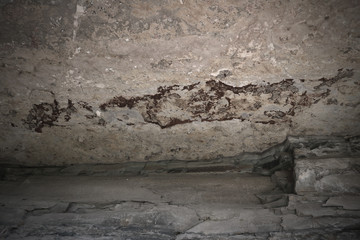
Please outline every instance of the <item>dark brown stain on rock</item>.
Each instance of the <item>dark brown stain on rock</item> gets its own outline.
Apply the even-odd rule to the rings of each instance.
[[[88,103],[84,101],[79,101],[78,104],[83,108],[91,112],[93,112],[93,107]]]
[[[269,124],[273,124],[277,123],[273,120],[268,120],[270,121],[255,121],[255,123]]]
[[[286,116],[286,113],[285,113],[281,111],[276,111],[272,110],[274,111],[266,111],[265,110],[264,115],[272,119],[280,119]]]
[[[345,69],[345,70],[341,68],[342,69],[338,69],[338,71],[337,75],[331,78],[322,78],[318,80],[321,81],[321,85],[320,83],[319,85],[314,87],[314,89],[319,89],[324,86],[328,86],[329,87],[333,85],[336,82],[344,78],[349,78],[353,76],[354,75],[353,70],[354,69]]]
[[[200,84],[200,82],[197,82],[197,83],[189,85],[183,87],[182,90],[189,90],[189,91],[193,90],[196,86]]]
[[[278,122],[292,122],[289,118],[293,116],[302,109],[310,106],[329,96],[330,90],[319,89],[323,86],[329,86],[339,80],[346,77],[352,76],[352,70],[347,70],[339,69],[338,73],[335,77],[328,79],[322,78],[318,80],[321,82],[311,93],[305,92],[300,93],[298,88],[295,85],[294,79],[284,79],[279,82],[270,84],[250,84],[239,87],[229,85],[221,81],[213,79],[207,81],[203,84],[197,83],[184,86],[175,85],[169,86],[160,86],[155,94],[127,98],[123,96],[118,96],[100,105],[100,109],[104,111],[111,107],[130,108],[136,108],[142,115],[146,122],[157,124],[162,128],[166,128],[181,124],[197,121],[201,122],[224,121],[236,119],[242,121],[246,120],[264,124],[275,124]],[[269,104],[273,105],[277,105],[285,110],[268,110],[263,112],[263,118],[259,117],[252,117],[254,112],[261,111],[261,108]],[[268,95],[266,102],[264,99],[266,95]],[[245,115],[250,117],[244,118]],[[304,82],[303,78],[300,82]]]
[[[98,106],[103,112],[115,107],[134,109],[140,112],[145,122],[156,124],[162,128],[166,128],[195,121],[204,122],[237,120],[246,121],[262,124],[274,124],[287,122],[291,124],[291,118],[304,109],[328,97],[331,91],[328,87],[344,78],[353,76],[353,70],[347,70],[339,69],[337,75],[331,78],[324,78],[318,79],[321,83],[308,92],[300,92],[293,79],[286,79],[270,84],[250,84],[239,87],[229,85],[221,81],[211,79],[202,84],[200,82],[184,86],[176,85],[158,87],[156,93],[133,97],[117,96]],[[72,113],[77,111],[73,102],[69,100],[66,108],[60,108],[58,103],[55,99],[53,103],[34,104],[24,123],[37,132],[41,132],[44,126],[54,126],[62,113],[66,121],[70,121]],[[86,119],[92,119],[97,117],[91,105],[83,100],[76,103],[92,114],[85,114]],[[107,125],[103,118],[98,124],[103,126]],[[276,106],[276,110],[265,109],[268,106]],[[301,78],[298,82],[306,81]],[[261,110],[263,114],[257,114]]]
[[[33,104],[33,108],[29,112],[28,116],[24,121],[25,125],[26,123],[30,129],[34,129],[37,132],[41,133],[44,126],[48,126],[49,127],[54,126],[61,114],[65,112],[64,119],[66,121],[70,121],[72,113],[77,111],[72,101],[69,98],[68,103],[66,108],[60,108],[59,104],[57,100],[55,100],[51,103]]]
[[[337,105],[338,104],[338,100],[334,98],[331,98],[327,99],[327,100],[326,104],[329,105]]]
[[[69,121],[71,119],[71,115],[72,113],[77,111],[77,110],[74,105],[72,101],[73,100],[68,99],[68,104],[67,108],[61,109],[60,110],[61,112],[65,112],[67,114],[64,117],[65,121]]]

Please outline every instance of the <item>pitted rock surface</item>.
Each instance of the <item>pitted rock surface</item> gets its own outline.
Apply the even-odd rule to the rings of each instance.
[[[0,136],[0,163],[34,166],[62,166],[72,164],[124,164],[129,162],[194,161],[236,156],[246,153],[258,153],[284,142],[287,136],[326,135],[348,136],[359,135],[359,44],[358,37],[359,7],[356,1],[315,1],[311,0],[280,3],[274,0],[240,1],[215,1],[211,0],[193,1],[157,1],[68,0],[64,1],[3,1],[0,5],[0,28],[3,33],[0,39],[1,73]]]

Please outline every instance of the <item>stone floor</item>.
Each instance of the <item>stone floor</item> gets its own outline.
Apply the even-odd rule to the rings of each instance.
[[[166,240],[170,239],[177,240],[195,239],[216,240],[228,239],[232,240],[247,239],[273,240],[288,239],[360,239],[360,138],[345,139],[336,137],[332,138],[315,137],[307,138],[289,138],[287,145],[261,154],[259,158],[270,162],[255,167],[252,173],[237,172],[236,168],[221,172],[190,172],[185,171],[205,168],[179,168],[186,172],[164,170],[157,173],[143,170],[135,174],[127,175],[123,172],[105,171],[110,166],[78,166],[75,171],[60,169],[48,169],[44,171],[38,169],[3,167],[0,183],[0,239],[83,239]],[[291,158],[273,158],[269,156],[291,156]],[[274,163],[280,164],[274,167]]]
[[[56,176],[32,176],[21,180],[0,182],[0,211],[1,237],[7,239],[179,239],[304,239],[358,239],[360,235],[360,197],[353,194],[334,197],[312,194],[302,196],[281,191],[274,177],[251,174],[227,173],[178,173],[174,174],[157,174],[146,176],[120,177]]]

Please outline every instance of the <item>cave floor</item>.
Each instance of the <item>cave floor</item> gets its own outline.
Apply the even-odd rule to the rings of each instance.
[[[291,239],[306,237],[313,239],[327,239],[332,236],[336,239],[356,239],[360,232],[352,226],[358,226],[360,212],[356,210],[343,210],[339,216],[339,208],[323,207],[321,203],[327,200],[322,196],[301,196],[282,192],[270,177],[251,174],[229,173],[175,173],[173,174],[155,174],[144,176],[98,177],[92,176],[32,176],[11,181],[0,181],[0,211],[1,235],[6,239],[174,239]]]

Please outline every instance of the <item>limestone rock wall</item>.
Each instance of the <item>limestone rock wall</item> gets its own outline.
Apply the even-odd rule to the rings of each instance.
[[[359,70],[360,32],[359,1],[273,1],[264,1],[166,0],[106,1],[94,0],[38,1],[1,1],[0,28],[1,85],[0,92],[0,163],[31,165],[59,165],[79,163],[111,163],[180,160],[192,161],[236,156],[245,152],[260,152],[284,141],[288,135],[334,135],[351,136],[360,134],[360,74]]]

